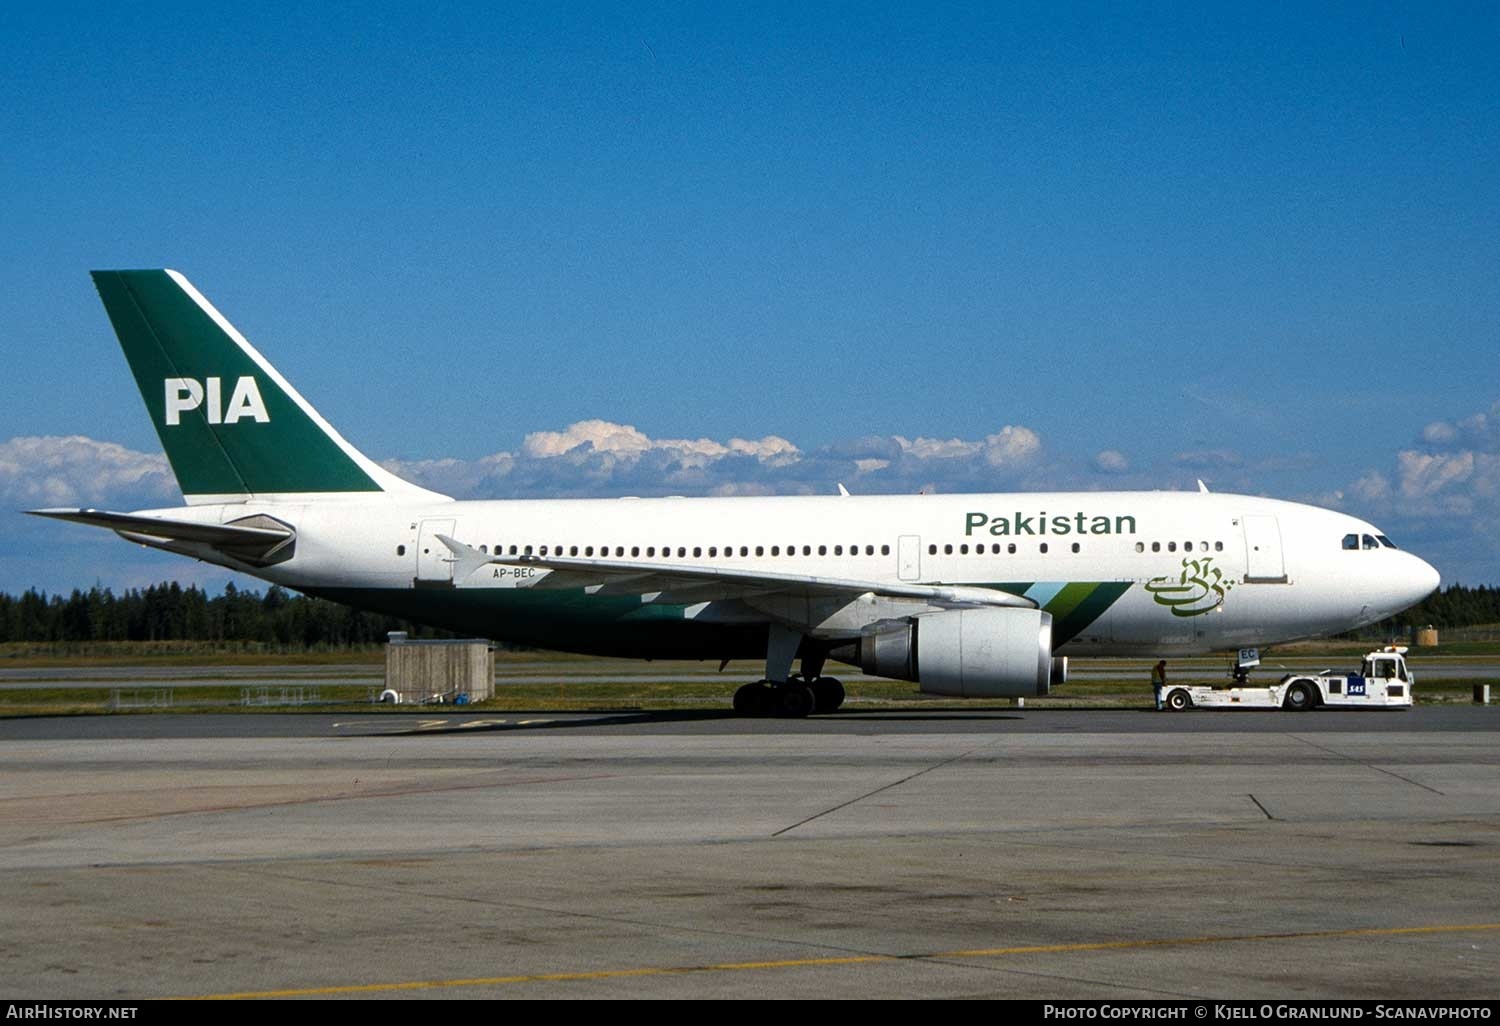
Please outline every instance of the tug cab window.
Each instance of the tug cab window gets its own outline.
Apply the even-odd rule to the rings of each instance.
[[[1406,680],[1404,674],[1398,674],[1397,667],[1397,661],[1393,658],[1381,658],[1366,659],[1362,666],[1361,675],[1367,678],[1380,679],[1397,679]]]

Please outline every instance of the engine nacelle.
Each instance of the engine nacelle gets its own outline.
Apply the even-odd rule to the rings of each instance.
[[[1036,609],[1000,608],[974,608],[923,614],[897,621],[887,621],[866,627],[858,644],[834,650],[833,658],[856,663],[866,672],[877,676],[915,681],[925,693],[966,698],[1040,696],[1048,694],[1056,661],[1064,676],[1066,661],[1052,659],[1052,616]]]

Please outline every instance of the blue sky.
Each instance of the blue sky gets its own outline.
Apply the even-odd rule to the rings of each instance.
[[[425,481],[471,496],[831,491],[840,479],[859,491],[1210,486],[1334,505],[1373,519],[1456,581],[1500,583],[1500,16],[1492,5],[1361,5],[1248,11],[1209,6],[547,5],[521,6],[7,5],[0,12],[0,256],[13,284],[0,292],[0,327],[10,357],[0,390],[0,497],[11,510],[46,504],[159,505],[175,502],[154,435],[85,272],[91,268],[172,266],[186,273],[358,447]],[[14,517],[0,544],[0,590],[225,577],[79,529]]]

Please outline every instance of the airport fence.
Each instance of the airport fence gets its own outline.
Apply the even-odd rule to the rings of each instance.
[[[147,688],[129,689],[115,688],[111,690],[108,708],[112,711],[129,709],[172,708],[174,703],[174,693],[172,688]]]
[[[324,703],[320,688],[315,686],[255,686],[242,688],[240,705],[248,707],[297,706]]]

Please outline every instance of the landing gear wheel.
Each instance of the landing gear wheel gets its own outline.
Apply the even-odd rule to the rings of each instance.
[[[786,718],[805,718],[815,709],[815,701],[813,691],[804,684],[789,682],[775,689],[777,715]]]
[[[812,683],[811,687],[815,703],[815,713],[830,713],[836,711],[842,704],[845,698],[845,690],[840,681],[831,677],[819,677]]]
[[[734,712],[738,715],[749,717],[760,717],[768,715],[774,706],[775,694],[760,681],[744,685],[735,692],[733,703]]]
[[[1316,694],[1310,685],[1304,682],[1296,682],[1289,687],[1284,702],[1284,707],[1293,711],[1307,711],[1313,709],[1316,704]]]
[[[1174,711],[1183,711],[1191,708],[1193,704],[1189,693],[1181,689],[1177,689],[1170,692],[1165,703],[1168,709]]]

